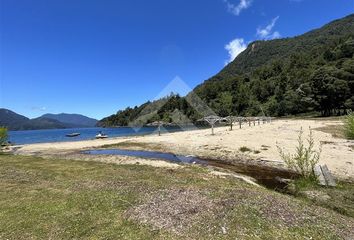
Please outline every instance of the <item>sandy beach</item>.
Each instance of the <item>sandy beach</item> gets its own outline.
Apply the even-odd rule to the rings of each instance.
[[[154,166],[175,167],[176,164],[169,163],[162,161],[155,162],[138,158],[115,156],[85,157],[79,152],[85,149],[98,148],[104,145],[118,144],[120,148],[155,150],[184,155],[193,155],[204,158],[220,159],[230,161],[237,159],[242,159],[246,161],[252,161],[281,166],[284,166],[277,149],[277,145],[282,147],[286,152],[293,152],[297,144],[297,140],[301,127],[304,132],[304,139],[308,136],[310,127],[313,131],[316,149],[322,146],[320,164],[326,164],[330,170],[337,178],[346,179],[354,179],[354,141],[350,141],[342,138],[335,137],[330,134],[318,129],[334,125],[340,125],[342,122],[331,120],[290,120],[283,119],[276,120],[271,123],[263,124],[253,126],[243,125],[241,130],[236,124],[231,132],[229,127],[219,127],[215,129],[215,135],[211,135],[210,129],[188,131],[162,134],[162,136],[153,135],[126,137],[114,138],[102,140],[89,140],[85,141],[52,143],[32,144],[17,146],[13,146],[12,149],[16,154],[27,155],[37,155],[50,157],[59,155],[69,157],[75,159],[83,159],[122,163],[130,163],[153,164]],[[251,151],[243,152],[239,151],[241,147],[248,147]]]

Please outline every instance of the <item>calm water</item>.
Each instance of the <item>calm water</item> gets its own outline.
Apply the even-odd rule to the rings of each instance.
[[[100,131],[106,134],[110,137],[114,137],[134,135],[145,134],[150,134],[158,131],[156,127],[144,127],[137,129],[126,127],[122,128],[91,128],[69,129],[61,129],[39,130],[13,131],[9,131],[9,141],[14,144],[44,143],[49,142],[76,141],[94,139],[96,134]],[[161,132],[172,132],[181,130],[177,127],[167,127],[161,129]],[[82,135],[75,137],[66,137],[66,134],[72,133],[77,132]]]

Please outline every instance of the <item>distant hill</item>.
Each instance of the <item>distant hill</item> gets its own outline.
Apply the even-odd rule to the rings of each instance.
[[[30,119],[24,116],[18,114],[12,111],[7,109],[1,108],[0,111],[0,126],[4,126],[11,130],[25,130],[48,129],[53,129],[74,128],[93,127],[97,124],[97,120],[86,117],[82,115],[76,114],[46,114],[38,118]]]
[[[52,119],[56,120],[62,123],[64,123],[68,126],[75,127],[94,127],[97,123],[98,121],[95,119],[91,118],[78,114],[72,114],[62,113],[60,114],[45,114],[42,116],[43,118]]]
[[[167,98],[162,107],[156,108],[156,101],[120,111],[99,121],[98,126],[104,126],[125,125],[134,120],[136,116],[144,115],[151,117],[146,122],[159,121],[170,122],[175,121],[173,115],[177,115],[195,122],[205,114],[198,109],[199,103],[194,101],[196,95],[219,116],[238,115],[247,116],[264,115],[279,116],[292,115],[316,111],[324,116],[342,114],[349,109],[354,109],[354,13],[343,18],[331,22],[318,29],[313,30],[296,37],[263,41],[255,41],[249,44],[246,50],[239,54],[231,63],[226,66],[217,74],[199,85],[185,97],[174,95]],[[154,105],[151,109],[147,105]],[[154,110],[147,113],[149,109]]]
[[[30,119],[24,116],[18,114],[10,110],[2,108],[0,108],[0,126],[5,126],[9,129],[12,130],[17,130],[21,129],[22,125],[29,121]]]
[[[28,121],[22,124],[20,129],[15,129],[18,130],[29,130],[48,129],[61,129],[68,128],[68,126],[64,123],[62,123],[56,120],[42,117],[38,117],[40,118],[31,119]]]

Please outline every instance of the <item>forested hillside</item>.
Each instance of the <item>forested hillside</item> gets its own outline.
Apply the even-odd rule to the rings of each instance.
[[[97,121],[98,120],[94,119],[78,114],[73,114],[61,113],[59,114],[45,114],[41,116],[42,118],[53,119],[65,124],[68,127],[79,127],[77,128],[84,127],[93,127],[96,125]]]
[[[100,121],[98,125],[105,126],[118,125],[122,126],[126,125],[138,116],[145,115],[146,122],[161,120],[168,122],[175,121],[177,113],[179,119],[188,119],[195,121],[206,113],[197,108],[199,103],[195,101],[197,95],[204,102],[217,114],[221,116],[234,115],[240,115],[245,116],[263,114],[274,116],[280,116],[297,114],[316,111],[325,116],[343,114],[349,109],[354,109],[354,14],[332,22],[320,28],[297,37],[265,41],[257,41],[250,44],[248,48],[218,74],[195,88],[193,92],[184,97],[173,95],[165,98],[160,105],[148,102],[138,107],[126,109]],[[151,104],[155,106],[152,111],[148,112],[145,107]]]

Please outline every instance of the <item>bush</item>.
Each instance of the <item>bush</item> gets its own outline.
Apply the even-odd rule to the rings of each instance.
[[[251,152],[251,149],[245,146],[243,146],[239,148],[239,151],[244,152]]]
[[[354,139],[354,113],[352,112],[353,113],[348,114],[345,119],[344,124],[344,132],[345,136],[349,139]]]
[[[321,150],[321,148],[317,151],[314,150],[314,142],[312,130],[310,128],[310,133],[307,139],[307,147],[305,144],[303,138],[303,131],[301,128],[298,138],[298,146],[297,146],[294,154],[289,153],[285,153],[281,147],[277,145],[278,151],[281,157],[287,166],[292,169],[296,171],[305,178],[311,178],[315,179],[315,175],[313,170],[315,165],[319,162]]]
[[[1,127],[0,128],[0,147],[1,147],[7,144],[8,135],[7,134],[7,128]]]

